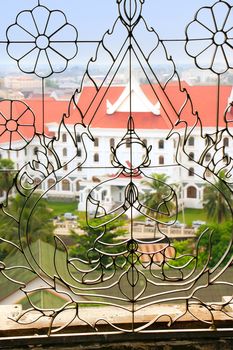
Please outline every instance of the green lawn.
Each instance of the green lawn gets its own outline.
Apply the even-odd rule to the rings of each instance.
[[[198,220],[204,221],[208,223],[212,223],[212,220],[208,219],[207,218],[206,212],[202,209],[196,209],[186,208],[184,211],[184,219],[183,217],[183,213],[181,212],[178,213],[178,220],[183,223],[184,221],[187,226],[192,226],[192,222]],[[145,217],[141,215],[136,218],[137,221],[145,221]],[[166,220],[169,221],[169,219]]]
[[[48,207],[52,209],[54,211],[52,212],[54,216],[58,216],[63,214],[67,212],[71,212],[75,215],[77,215],[84,220],[85,214],[80,212],[78,213],[76,209],[77,209],[77,203],[76,201],[72,202],[65,202],[47,201],[48,205]],[[178,220],[181,222],[185,221],[185,225],[192,226],[192,222],[198,220],[205,221],[211,224],[211,220],[207,220],[206,213],[204,210],[200,209],[196,209],[186,208],[184,211],[184,221],[183,218],[183,214],[181,211],[178,215]],[[145,220],[145,217],[141,215],[136,218],[136,220],[143,221]]]
[[[48,206],[52,211],[53,216],[61,216],[65,213],[67,212],[71,212],[73,215],[77,215],[79,218],[80,219],[84,220],[86,216],[86,214],[85,212],[77,211],[77,203],[76,201],[70,202],[63,202],[51,201],[47,200],[47,204]]]
[[[70,202],[66,202],[48,201],[47,199],[48,207],[52,209],[52,212],[54,216],[58,216],[63,214],[67,212],[70,212],[74,214],[75,215],[77,215],[77,203],[76,201]]]
[[[211,223],[211,221],[209,220],[207,220],[207,216],[205,211],[202,209],[196,209],[186,208],[184,211],[184,221],[183,218],[183,213],[181,212],[179,212],[178,216],[178,220],[181,222],[185,221],[185,224],[189,226],[192,226],[192,222],[198,220],[205,221],[209,223]]]

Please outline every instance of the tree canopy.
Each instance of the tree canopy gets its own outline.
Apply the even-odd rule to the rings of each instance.
[[[84,232],[83,234],[79,235],[72,231],[72,235],[76,245],[71,246],[70,253],[71,257],[75,257],[81,259],[90,263],[91,264],[99,261],[100,263],[106,266],[111,263],[116,264],[118,260],[122,262],[122,260],[118,258],[119,253],[125,249],[125,245],[120,246],[118,241],[119,237],[123,236],[127,233],[127,229],[125,228],[126,222],[124,218],[122,217],[111,221],[113,215],[109,215],[109,222],[105,225],[101,226],[103,220],[100,218],[94,220],[95,228],[91,227],[92,225],[92,220],[90,220],[90,227],[85,220],[79,220],[79,226]],[[106,216],[105,221],[106,223]]]
[[[233,259],[233,248],[232,244],[233,234],[233,221],[226,221],[226,222],[219,224],[203,225],[198,229],[196,238],[179,241],[174,241],[173,245],[176,249],[178,259],[171,262],[170,261],[171,265],[178,266],[182,266],[183,264],[187,264],[187,262],[191,261],[191,257],[197,257],[197,267],[201,268],[206,265],[211,268],[218,264],[221,266]],[[188,269],[189,268],[194,265],[187,265]],[[222,259],[226,253],[225,259]]]
[[[227,186],[225,181],[226,177],[224,171],[220,171],[218,179],[215,180],[214,185],[209,184],[205,186],[204,190],[203,199],[203,207],[207,213],[207,217],[212,219],[212,221],[216,221],[216,223],[220,223],[224,221],[229,220],[231,216],[231,209],[229,208],[233,206],[233,200],[232,193],[229,187]]]
[[[147,208],[147,214],[155,218],[159,219],[163,218],[165,221],[175,215],[172,213],[174,212],[176,199],[175,193],[171,187],[171,186],[167,184],[169,177],[165,174],[156,173],[150,175],[150,180],[146,180],[142,181],[142,184],[147,187],[148,187],[148,191],[143,194],[141,198],[143,202]]]
[[[0,159],[0,190],[3,191],[8,191],[11,187],[13,185],[14,171],[14,163],[12,160],[8,159]]]
[[[208,266],[213,267],[217,265],[221,260],[224,256],[224,254],[228,251],[226,258],[225,259],[225,264],[228,259],[233,259],[233,248],[232,244],[233,234],[233,221],[227,221],[221,224],[217,224],[205,225],[200,227],[197,233],[198,239],[201,235],[200,241],[199,256],[198,258],[201,265],[205,264],[208,260]],[[206,234],[201,234],[205,231],[206,229]],[[231,245],[229,252],[228,248]],[[222,262],[220,265],[224,264]]]
[[[11,196],[8,200],[7,206],[2,207],[0,213],[0,237],[13,243],[18,244],[19,242],[19,228],[20,226],[22,237],[22,241],[26,242],[26,231],[28,236],[28,243],[30,244],[40,239],[46,242],[53,242],[53,232],[55,228],[52,221],[52,213],[44,199],[39,199],[39,194],[33,194],[34,200],[37,204],[33,211],[26,197],[17,194],[15,197]],[[10,244],[0,241],[0,256],[2,260],[9,252],[13,248]]]

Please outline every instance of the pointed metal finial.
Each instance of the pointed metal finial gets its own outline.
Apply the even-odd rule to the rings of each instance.
[[[145,0],[117,0],[117,2],[119,10],[120,17],[123,24],[128,27],[133,28],[139,21],[141,17],[142,5],[144,4]]]

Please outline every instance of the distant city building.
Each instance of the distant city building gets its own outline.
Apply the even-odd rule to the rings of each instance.
[[[10,89],[17,91],[23,91],[25,90],[32,91],[36,89],[41,89],[41,80],[37,78],[31,76],[27,76],[23,75],[24,76],[8,76],[4,77],[4,84],[5,88]]]

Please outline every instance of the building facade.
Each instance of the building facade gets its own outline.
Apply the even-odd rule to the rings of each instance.
[[[92,110],[84,112],[89,122],[87,127],[83,124],[80,115],[93,94],[93,86],[85,87],[81,93],[78,101],[73,102],[48,98],[45,105],[45,112],[42,119],[41,101],[29,99],[24,101],[26,112],[22,112],[23,118],[29,110],[34,119],[29,121],[29,127],[36,129],[35,135],[31,138],[29,129],[11,129],[1,134],[1,158],[13,159],[16,169],[26,173],[25,183],[32,181],[45,196],[60,200],[77,200],[79,210],[87,210],[87,198],[91,191],[100,205],[110,212],[124,201],[124,195],[129,179],[124,171],[129,167],[136,169],[134,180],[140,193],[145,193],[149,189],[142,183],[151,179],[153,173],[162,173],[168,175],[168,183],[175,187],[180,207],[201,208],[202,204],[204,184],[203,175],[206,180],[211,182],[218,169],[231,167],[230,151],[233,145],[230,137],[233,94],[231,86],[222,86],[222,94],[221,103],[217,110],[211,103],[216,91],[215,86],[192,86],[182,83],[192,97],[193,105],[201,106],[197,114],[194,107],[189,111],[186,104],[181,112],[186,116],[186,120],[179,124],[177,129],[171,129],[166,117],[166,109],[161,98],[156,98],[149,85],[139,85],[135,79],[132,85],[103,87],[101,102],[98,107],[92,106]],[[177,93],[177,83],[169,87],[169,93],[173,101],[181,99]],[[45,121],[47,138],[41,138],[43,117]],[[211,140],[219,137],[218,150],[213,149]],[[5,116],[6,100],[0,103],[1,114]],[[195,116],[201,116],[202,124],[193,121]],[[133,123],[129,128],[129,109],[132,115]],[[48,165],[50,172],[45,174],[43,163]],[[216,114],[219,119],[219,128],[216,134]],[[135,142],[127,142],[128,137],[135,138]],[[73,142],[77,145],[77,150],[72,146]],[[116,162],[120,167],[113,166]],[[146,167],[149,161],[150,169]],[[187,139],[187,132],[191,133]],[[5,123],[6,118],[1,117]],[[134,147],[133,153],[130,147]],[[11,145],[9,152],[9,141]],[[80,109],[76,108],[77,103]]]

